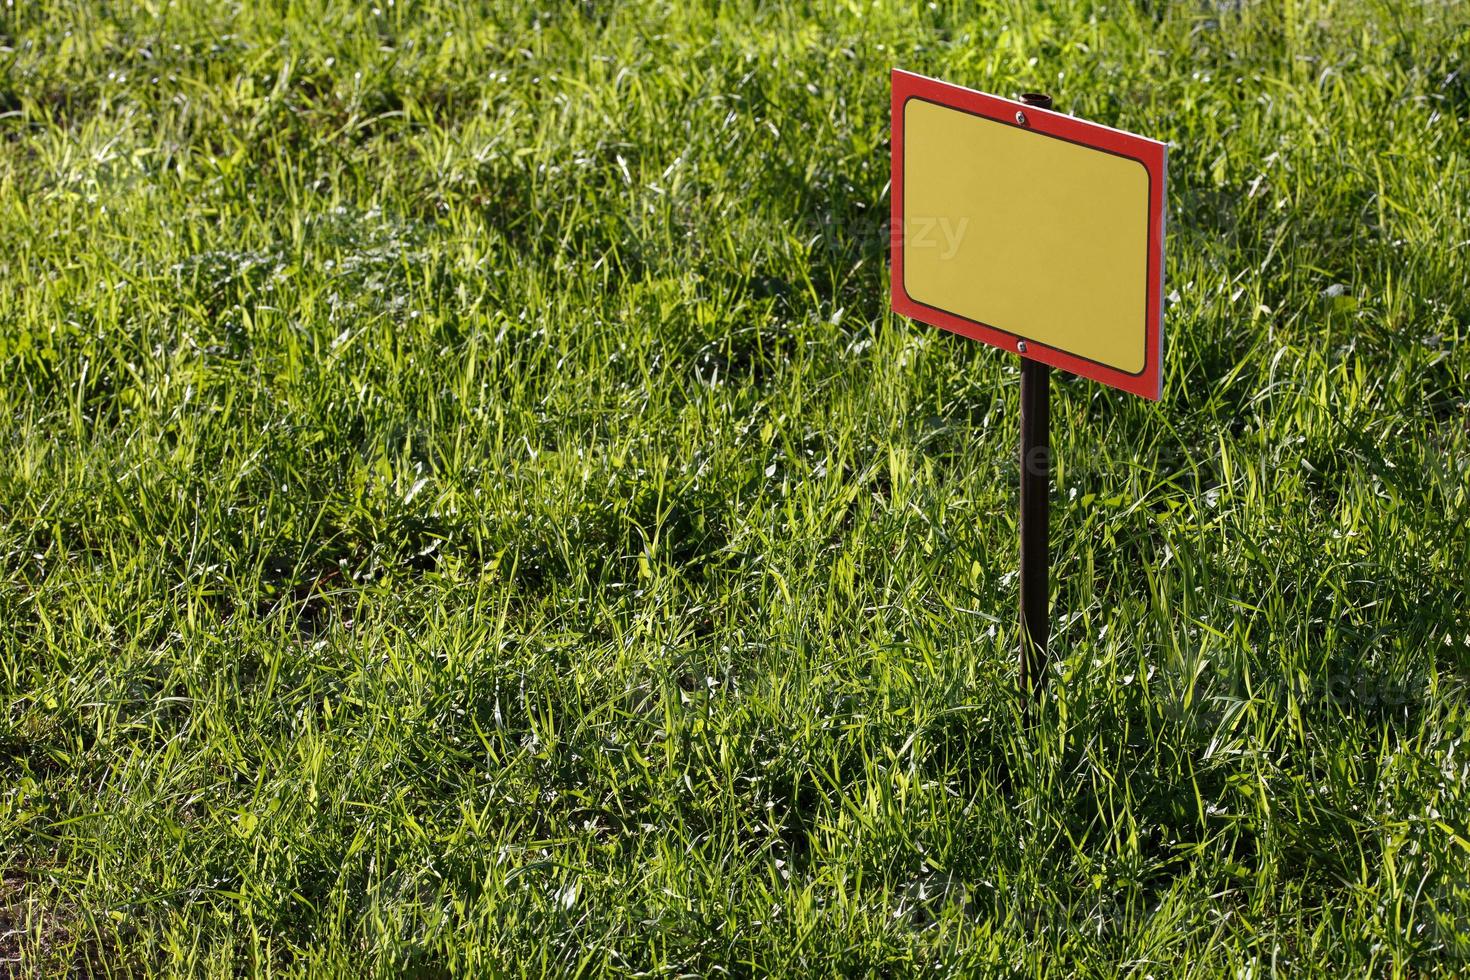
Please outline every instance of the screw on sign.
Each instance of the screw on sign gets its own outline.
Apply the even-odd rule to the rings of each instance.
[[[1049,609],[1050,368],[1055,367],[1155,401],[1162,389],[1162,306],[1166,146],[1160,142],[1051,111],[1051,97],[1030,92],[1016,102],[899,70],[892,71],[892,304],[895,312],[1021,355],[1020,405],[1020,685],[1035,695],[1046,682]],[[935,226],[961,230],[949,247],[940,249],[911,229]]]

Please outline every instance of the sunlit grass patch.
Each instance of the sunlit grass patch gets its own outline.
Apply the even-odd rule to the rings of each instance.
[[[1464,724],[1470,667],[1470,430],[1466,376],[1470,18],[1454,3],[1320,2],[1286,4],[564,4],[541,10],[443,5],[22,4],[0,16],[0,956],[17,975],[595,975],[1430,974],[1462,971],[1470,855]],[[1032,728],[1014,702],[1016,362],[887,313],[887,72],[894,64],[997,93],[1050,90],[1060,109],[1170,141],[1166,394],[1157,406],[1059,375],[1054,382],[1054,681]]]

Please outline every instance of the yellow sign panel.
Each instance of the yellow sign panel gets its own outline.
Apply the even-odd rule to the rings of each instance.
[[[905,107],[906,288],[913,299],[987,323],[1004,324],[1015,333],[1133,374],[1143,369],[1147,273],[1148,173],[1141,163],[1056,139],[1039,138],[1024,129],[914,98]],[[927,224],[933,247],[919,248],[907,237]]]
[[[1151,140],[904,73],[895,73],[894,113],[895,308],[902,312],[1153,398],[1158,396],[1162,226],[1163,145]]]

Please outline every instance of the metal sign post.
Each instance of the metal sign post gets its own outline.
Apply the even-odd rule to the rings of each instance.
[[[1039,694],[1047,680],[1047,646],[1049,635],[1049,495],[1050,487],[1049,406],[1051,367],[1040,362],[1024,361],[1021,367],[1020,414],[1019,572],[1020,648],[1018,667],[1020,686],[1025,693]]]

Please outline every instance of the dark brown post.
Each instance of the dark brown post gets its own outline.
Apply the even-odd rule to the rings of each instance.
[[[1019,680],[1023,696],[1038,697],[1047,680],[1047,647],[1049,635],[1049,523],[1050,455],[1049,434],[1050,366],[1022,356],[1020,389],[1019,584],[1020,637]],[[1019,101],[1028,106],[1050,109],[1051,96],[1037,93],[1024,93]],[[1024,356],[1024,340],[1018,347]]]

